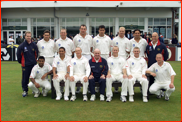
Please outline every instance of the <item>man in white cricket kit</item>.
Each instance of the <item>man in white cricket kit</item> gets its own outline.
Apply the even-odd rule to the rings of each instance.
[[[128,45],[128,49],[127,49],[129,53],[130,51],[130,56],[133,56],[134,55],[133,50],[135,47],[139,47],[140,49],[140,55],[138,56],[143,57],[145,57],[145,54],[146,48],[148,44],[146,40],[140,36],[141,32],[140,34],[140,30],[136,29],[135,31],[134,29],[134,38],[131,39],[129,44]]]
[[[99,49],[101,53],[101,57],[105,59],[106,60],[107,60],[111,51],[111,47],[112,45],[111,40],[109,36],[105,35],[105,27],[104,25],[100,25],[99,28],[99,33],[95,38],[94,36],[93,43],[93,50],[98,49]]]
[[[139,81],[142,87],[143,98],[143,102],[148,102],[147,95],[148,85],[148,81],[146,75],[145,77],[145,73],[147,69],[147,65],[146,60],[142,57],[139,56],[140,50],[138,47],[135,47],[133,50],[134,56],[131,56],[127,61],[126,66],[128,78],[128,82],[129,96],[129,100],[130,102],[134,102],[133,96],[134,94],[133,85],[135,84],[136,80]]]
[[[124,27],[120,27],[119,31],[119,35],[115,38],[113,39],[112,46],[117,46],[119,49],[119,53],[117,54],[126,60],[128,56],[128,52],[129,54],[130,50],[128,50],[128,45],[130,40],[129,39],[125,37],[125,28]]]
[[[48,91],[51,89],[51,85],[47,78],[46,77],[47,75],[52,74],[52,68],[49,64],[45,62],[45,58],[42,56],[40,56],[38,60],[38,64],[34,66],[31,72],[30,77],[31,82],[28,85],[29,88],[35,93],[34,97],[37,98],[35,97],[39,97],[40,93],[39,89],[37,89],[41,87],[44,88],[43,95],[43,96],[47,96]]]
[[[156,97],[160,99],[162,95],[161,94],[161,89],[166,89],[165,96],[165,100],[168,101],[170,96],[173,91],[174,93],[175,88],[174,83],[174,77],[176,74],[173,69],[171,65],[167,62],[166,63],[163,59],[162,53],[161,55],[160,53],[156,55],[156,61],[158,61],[148,68],[146,72],[147,73],[148,73],[154,77],[155,79],[154,83],[153,83],[149,89],[150,93],[155,94],[158,96]]]
[[[66,55],[72,58],[73,53],[74,55],[75,48],[72,40],[67,37],[67,33],[66,29],[61,29],[60,36],[61,36],[56,42],[57,52],[59,52],[59,48],[62,47],[64,47],[66,50]]]
[[[124,96],[127,96],[127,85],[128,81],[127,74],[125,66],[126,61],[125,60],[125,59],[119,56],[118,57],[119,48],[116,46],[114,46],[112,50],[113,56],[109,57],[107,61],[108,67],[109,68],[108,73],[106,79],[106,94],[107,98],[106,101],[109,102],[112,100],[113,93],[112,92],[112,83],[117,80],[118,82],[122,82],[121,100],[122,102],[126,102],[126,97]]]
[[[86,57],[89,61],[91,58],[92,46],[93,40],[91,36],[86,33],[87,29],[86,25],[82,24],[84,25],[81,25],[79,30],[80,32],[80,33],[76,35],[73,39],[74,44],[75,48],[78,47],[80,47],[82,51],[82,56]]]
[[[49,30],[45,30],[43,36],[44,38],[42,40],[38,41],[37,45],[39,52],[39,56],[44,56],[45,58],[45,62],[49,63],[52,67],[52,64],[54,57],[56,50],[57,52],[56,48],[56,45],[53,39],[52,41],[50,38],[50,32]]]
[[[69,71],[70,73],[69,68],[69,63],[71,59],[70,57],[65,55],[66,51],[65,53],[65,49],[64,47],[60,47],[59,50],[59,56],[55,57],[53,61],[52,68],[53,66],[53,84],[55,88],[56,92],[56,100],[60,100],[62,98],[62,94],[60,90],[60,85],[59,85],[61,80],[63,80],[65,83],[65,89],[64,96],[64,100],[67,101],[69,100],[68,95],[69,97]],[[57,70],[57,75],[56,73]]]
[[[76,53],[76,57],[72,59],[71,58],[70,65],[70,84],[72,95],[71,99],[69,100],[74,101],[76,99],[75,92],[75,86],[76,82],[81,81],[81,82],[83,86],[83,101],[87,101],[87,93],[88,83],[89,85],[88,81],[88,78],[90,74],[91,68],[90,70],[90,66],[88,62],[88,59],[84,57],[81,55],[82,51],[81,48],[77,47],[75,50]]]

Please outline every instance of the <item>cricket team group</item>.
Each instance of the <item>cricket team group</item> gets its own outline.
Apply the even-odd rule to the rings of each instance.
[[[93,38],[86,33],[87,29],[86,25],[80,25],[79,32],[72,40],[68,38],[66,29],[60,29],[60,37],[56,42],[50,39],[50,31],[45,29],[42,40],[38,41],[37,45],[31,42],[31,31],[25,31],[25,40],[18,48],[17,53],[18,61],[22,67],[22,88],[23,92],[21,96],[26,97],[28,94],[28,87],[34,92],[34,97],[38,97],[41,93],[39,88],[42,88],[42,95],[47,97],[47,94],[51,88],[51,79],[53,82],[53,86],[56,91],[56,100],[60,100],[63,96],[65,101],[75,101],[76,99],[75,87],[77,82],[81,82],[83,88],[82,92],[83,96],[83,102],[88,100],[87,94],[88,90],[91,94],[90,101],[95,101],[96,97],[95,84],[97,81],[99,84],[100,101],[105,101],[110,102],[113,96],[112,87],[113,82],[122,82],[120,99],[123,103],[127,101],[126,96],[129,95],[129,102],[134,102],[134,89],[133,87],[137,80],[141,85],[141,90],[143,97],[143,102],[148,102],[147,93],[156,94],[158,99],[163,97],[167,102],[171,94],[175,89],[174,82],[174,77],[176,74],[171,66],[168,62],[164,62],[168,59],[168,52],[166,46],[159,41],[158,33],[154,32],[152,35],[152,40],[149,44],[145,39],[140,36],[140,30],[134,30],[133,38],[129,40],[129,39],[125,37],[125,28],[120,26],[118,36],[112,40],[109,36],[105,35],[105,25],[100,25],[98,30],[99,34]],[[64,96],[61,91],[60,82],[63,81],[65,85],[64,90]],[[147,78],[146,74],[150,74],[150,83]],[[53,77],[47,78],[49,74],[53,74]],[[148,61],[144,60],[147,55]],[[54,56],[56,52],[58,55]]]

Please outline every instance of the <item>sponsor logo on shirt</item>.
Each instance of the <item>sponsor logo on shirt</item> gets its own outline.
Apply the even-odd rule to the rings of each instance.
[[[25,48],[24,46],[24,52],[28,51],[26,46]]]
[[[135,44],[133,44],[133,47],[135,47]]]
[[[156,71],[157,72],[158,72],[157,68]]]
[[[39,71],[36,72],[39,73]]]
[[[76,65],[76,62],[74,62],[74,65]]]
[[[44,49],[44,46],[42,46],[42,49]]]
[[[95,68],[95,66],[91,66],[91,68]]]
[[[59,62],[56,63],[59,64]]]
[[[118,42],[116,42],[116,45],[118,45]]]
[[[113,62],[111,62],[111,65],[113,65]]]
[[[100,40],[96,40],[97,44],[99,41]]]
[[[81,42],[80,38],[78,41]]]
[[[149,50],[150,51],[152,51],[152,47],[150,45]]]
[[[61,45],[62,44],[58,44],[59,48]]]
[[[134,62],[132,62],[132,65],[134,65]]]

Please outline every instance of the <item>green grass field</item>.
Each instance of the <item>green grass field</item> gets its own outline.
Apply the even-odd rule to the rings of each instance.
[[[22,93],[21,82],[21,65],[16,62],[8,62],[3,61],[1,64],[1,120],[4,121],[180,121],[181,119],[181,62],[176,62],[174,61],[170,62],[174,69],[177,75],[175,78],[174,84],[176,89],[172,94],[169,101],[165,101],[164,98],[157,99],[155,95],[150,95],[149,103],[143,103],[142,96],[138,87],[135,87],[135,94],[134,98],[135,102],[133,103],[128,102],[122,103],[119,99],[121,94],[114,94],[113,100],[110,103],[106,102],[99,102],[99,94],[97,94],[96,101],[94,102],[89,101],[85,102],[82,101],[82,97],[81,93],[77,95],[77,98],[75,102],[61,100],[57,101],[51,98],[51,93],[50,91],[47,97],[43,97],[42,95],[38,98],[34,98],[31,90],[30,89],[28,97],[23,98],[21,94]],[[89,99],[91,94],[88,94]]]

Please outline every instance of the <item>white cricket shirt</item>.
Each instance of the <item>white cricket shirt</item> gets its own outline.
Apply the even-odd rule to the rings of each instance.
[[[69,66],[69,63],[71,59],[70,57],[65,55],[65,58],[62,60],[60,57],[60,56],[55,57],[53,61],[52,67],[53,67],[57,68],[57,72],[65,72],[66,74],[67,70],[67,66]]]
[[[156,75],[157,76],[153,78],[155,78],[155,82],[162,84],[169,83],[171,83],[171,77],[172,75],[176,75],[176,74],[173,69],[171,65],[167,62],[163,62],[163,65],[161,66],[159,66],[157,62],[155,63],[151,66],[148,68],[148,70],[155,73]]]
[[[130,56],[134,56],[134,55],[133,51],[134,47],[139,47],[140,49],[140,55],[138,56],[142,57],[140,56],[144,57],[145,55],[144,54],[146,50],[146,46],[148,45],[147,41],[143,38],[140,37],[140,41],[138,42],[137,43],[133,37],[129,42],[128,46],[128,50],[130,50],[129,53],[130,51]]]
[[[126,62],[126,64],[127,74],[130,75],[134,74],[145,75],[145,73],[147,69],[147,65],[146,60],[142,57],[136,58],[133,56],[129,58]]]
[[[56,49],[56,45],[54,41],[54,40],[49,39],[49,41],[47,42],[43,39],[39,41],[38,41],[37,45],[39,52],[39,56],[50,57],[54,57],[55,53],[57,50]]]
[[[72,52],[76,51],[75,50],[75,48],[72,40],[67,37],[64,41],[62,38],[59,38],[56,42],[56,43],[57,52],[59,52],[59,48],[62,47],[64,47],[66,52],[66,55],[71,56],[72,56]]]
[[[80,34],[78,34],[74,37],[73,41],[75,48],[78,47],[80,47],[82,50],[82,54],[87,55],[91,54],[90,49],[91,48],[93,44],[92,45],[93,41],[93,40],[91,36],[90,35],[86,35],[84,39]]]
[[[77,75],[87,75],[85,76],[89,77],[91,69],[90,70],[90,66],[88,60],[88,59],[82,56],[79,60],[77,57],[71,59],[70,64],[70,76]]]
[[[126,63],[125,59],[119,56],[117,57],[112,56],[107,59],[108,66],[110,73],[110,74],[119,75],[117,74],[122,74],[122,72],[123,74],[122,69],[125,69],[125,63]]]
[[[98,34],[95,38],[94,36],[93,43],[93,50],[98,49],[100,50],[101,54],[105,54],[109,55],[110,51],[111,53],[112,42],[110,38],[111,37],[109,37],[105,35],[103,36],[105,37],[100,37]]]
[[[42,79],[40,78],[46,73],[51,71],[52,69],[52,68],[49,64],[45,62],[43,67],[40,67],[38,64],[33,67],[30,75],[30,78],[38,79]]]

